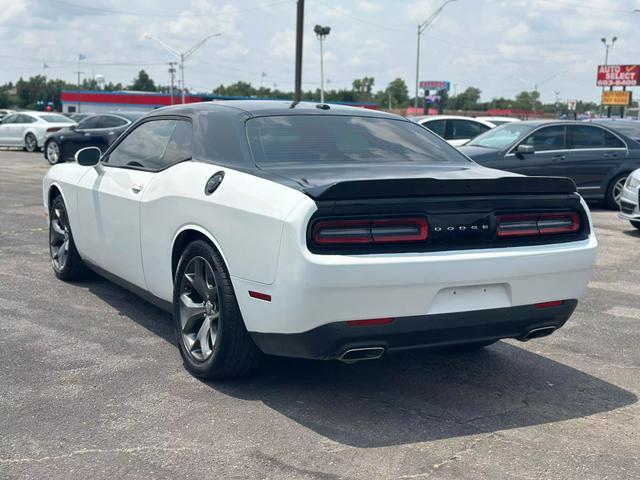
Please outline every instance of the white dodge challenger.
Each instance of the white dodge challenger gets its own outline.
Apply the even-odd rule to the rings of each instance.
[[[479,166],[432,133],[401,117],[363,109],[321,104],[266,101],[241,101],[182,105],[155,110],[132,125],[104,154],[92,146],[77,153],[76,162],[52,166],[44,180],[44,203],[49,216],[51,262],[56,276],[64,280],[77,280],[91,269],[173,313],[178,345],[187,370],[200,377],[227,378],[247,374],[259,364],[262,354],[350,361],[377,358],[388,351],[428,347],[480,348],[507,337],[523,340],[546,336],[567,322],[588,282],[595,264],[597,244],[588,209],[571,180],[563,178],[524,177]]]

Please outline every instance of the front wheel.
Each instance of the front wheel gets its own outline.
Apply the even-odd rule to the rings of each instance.
[[[85,277],[89,271],[79,254],[76,248],[70,226],[67,212],[65,204],[61,196],[57,196],[51,203],[49,214],[49,243],[52,266],[55,274],[59,279],[67,281],[77,280]]]
[[[611,181],[606,193],[605,198],[605,202],[607,207],[615,210],[619,209],[620,199],[628,174],[629,173],[624,173],[618,175]]]
[[[631,225],[637,229],[640,229],[640,221],[630,221]]]
[[[205,241],[198,240],[188,244],[179,261],[174,281],[174,324],[180,351],[185,366],[194,376],[211,379],[220,379],[244,376],[254,370],[259,364],[261,353],[250,337],[245,327],[226,266],[217,251]]]
[[[25,137],[24,147],[26,151],[32,153],[37,151],[38,147],[37,140],[34,134],[30,133],[28,133]]]
[[[54,165],[61,161],[60,147],[55,141],[51,140],[45,145],[45,156],[49,164]]]

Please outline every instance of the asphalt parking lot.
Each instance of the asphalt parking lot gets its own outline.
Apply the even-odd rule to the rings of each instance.
[[[609,211],[595,209],[594,215],[600,246],[597,271],[576,313],[565,327],[550,337],[532,342],[503,341],[479,353],[413,352],[355,365],[270,358],[258,376],[235,382],[204,383],[185,372],[173,340],[170,316],[120,288],[100,278],[69,285],[55,279],[48,259],[47,232],[41,198],[41,179],[48,166],[41,154],[2,150],[0,162],[0,478],[143,478],[386,479],[407,478],[628,479],[640,477],[640,233]]]

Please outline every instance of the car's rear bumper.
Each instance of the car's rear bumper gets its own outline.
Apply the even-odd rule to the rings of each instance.
[[[268,354],[313,359],[339,359],[349,350],[379,347],[385,351],[394,351],[418,348],[426,348],[478,342],[489,342],[506,338],[525,339],[530,332],[546,327],[559,328],[567,321],[577,305],[577,300],[568,300],[560,305],[547,307],[531,305],[463,312],[396,318],[389,323],[381,325],[353,326],[346,322],[335,322],[323,325],[306,332],[290,334],[268,333],[251,333],[252,338],[261,350]]]

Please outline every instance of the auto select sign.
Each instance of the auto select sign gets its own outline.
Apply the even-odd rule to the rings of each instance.
[[[597,86],[635,86],[640,85],[640,65],[601,65],[598,67],[597,78]]]

